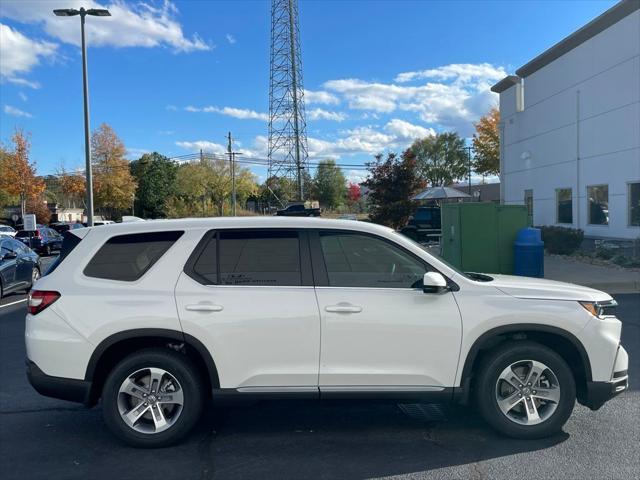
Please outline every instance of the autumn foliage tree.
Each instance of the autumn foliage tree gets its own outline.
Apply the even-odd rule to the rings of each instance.
[[[500,155],[499,130],[500,114],[498,108],[493,107],[487,114],[481,117],[479,121],[475,125],[476,132],[473,136],[473,145],[475,154],[474,170],[481,175],[498,175],[500,168]]]
[[[25,134],[22,130],[16,129],[14,134],[11,139],[13,146],[10,150],[3,149],[0,155],[0,190],[9,195],[17,197],[20,201],[22,218],[27,213],[28,201],[30,206],[35,205],[35,199],[40,199],[45,188],[45,184],[42,178],[36,176],[36,172],[35,163],[30,161],[29,156],[31,146],[28,134]]]
[[[425,186],[418,173],[418,167],[415,156],[408,151],[401,157],[389,152],[386,159],[380,154],[375,157],[375,161],[369,164],[369,177],[361,184],[369,188],[369,205],[370,217],[373,222],[389,226],[393,228],[398,228],[406,224],[408,218],[413,212],[415,208],[415,202],[411,200],[412,196]]]
[[[113,218],[122,210],[129,209],[132,204],[136,189],[136,183],[130,172],[129,163],[125,158],[126,152],[124,144],[109,125],[103,123],[98,129],[93,132],[91,140],[92,158],[94,173],[93,187],[96,209],[108,217]]]
[[[75,173],[69,173],[63,170],[59,175],[60,179],[60,191],[63,197],[63,204],[67,207],[76,207],[76,204],[84,205],[84,200],[86,193],[86,187],[85,178],[83,175]]]

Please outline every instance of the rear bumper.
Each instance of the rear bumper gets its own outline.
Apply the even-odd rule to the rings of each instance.
[[[628,355],[625,349],[619,345],[614,364],[614,369],[609,382],[587,382],[586,389],[586,397],[582,403],[586,406],[593,410],[597,410],[603,406],[606,402],[628,389]]]
[[[46,375],[34,362],[27,360],[27,376],[30,383],[35,390],[42,395],[46,396],[90,405],[91,382],[83,380],[63,378]]]

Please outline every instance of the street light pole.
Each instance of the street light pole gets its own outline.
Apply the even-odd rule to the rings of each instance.
[[[81,24],[83,79],[84,114],[85,156],[85,162],[87,209],[87,223],[89,227],[94,226],[94,221],[93,216],[94,212],[93,201],[93,188],[92,167],[90,143],[89,105],[86,46],[85,33],[85,20],[86,12],[84,8],[80,8],[80,12]]]
[[[96,16],[110,16],[110,11],[103,9],[92,9],[86,10],[84,7],[79,9],[58,9],[53,11],[56,16],[74,16],[79,15],[81,20],[81,40],[83,75],[84,124],[85,158],[86,191],[87,203],[87,225],[90,227],[94,225],[93,190],[92,168],[90,142],[89,103],[86,43],[85,36],[85,18],[87,15]]]

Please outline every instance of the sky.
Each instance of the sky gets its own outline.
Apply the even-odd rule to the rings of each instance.
[[[17,127],[31,133],[32,157],[41,175],[80,168],[84,162],[82,83],[79,17],[54,17],[53,8],[109,8],[112,18],[87,17],[87,28],[91,127],[108,122],[124,142],[131,160],[153,150],[172,157],[199,151],[226,152],[226,133],[231,131],[241,158],[267,158],[270,25],[270,1],[154,1],[0,0],[0,141],[6,144]],[[473,133],[473,124],[497,102],[497,96],[489,91],[492,85],[615,4],[614,0],[571,1],[469,1],[301,0],[299,15],[310,165],[329,157],[345,165],[362,165],[379,152],[401,152],[415,139],[436,132],[455,130],[468,139]],[[347,177],[357,182],[366,173],[358,167],[344,167]],[[266,177],[266,168],[251,166],[261,181]]]

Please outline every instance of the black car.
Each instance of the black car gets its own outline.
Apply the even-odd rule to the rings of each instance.
[[[72,230],[85,227],[86,226],[81,223],[57,223],[49,225],[51,228],[60,234],[62,234],[66,231]]]
[[[319,216],[322,214],[320,208],[306,208],[304,204],[292,204],[281,210],[277,210],[276,215],[279,216],[300,216],[304,217]]]
[[[52,251],[61,249],[63,237],[59,233],[52,229],[47,227],[38,227],[37,230],[33,231],[22,230],[18,231],[15,238],[21,241],[26,245],[37,252],[44,255],[50,255]]]
[[[18,241],[6,236],[0,236],[0,299],[4,295],[13,291],[30,289],[32,285],[41,275],[41,270],[40,259],[38,255],[25,245]]]
[[[409,217],[408,223],[400,229],[401,233],[416,241],[421,241],[438,240],[441,233],[441,209],[437,206],[424,206],[418,208],[413,216]]]

